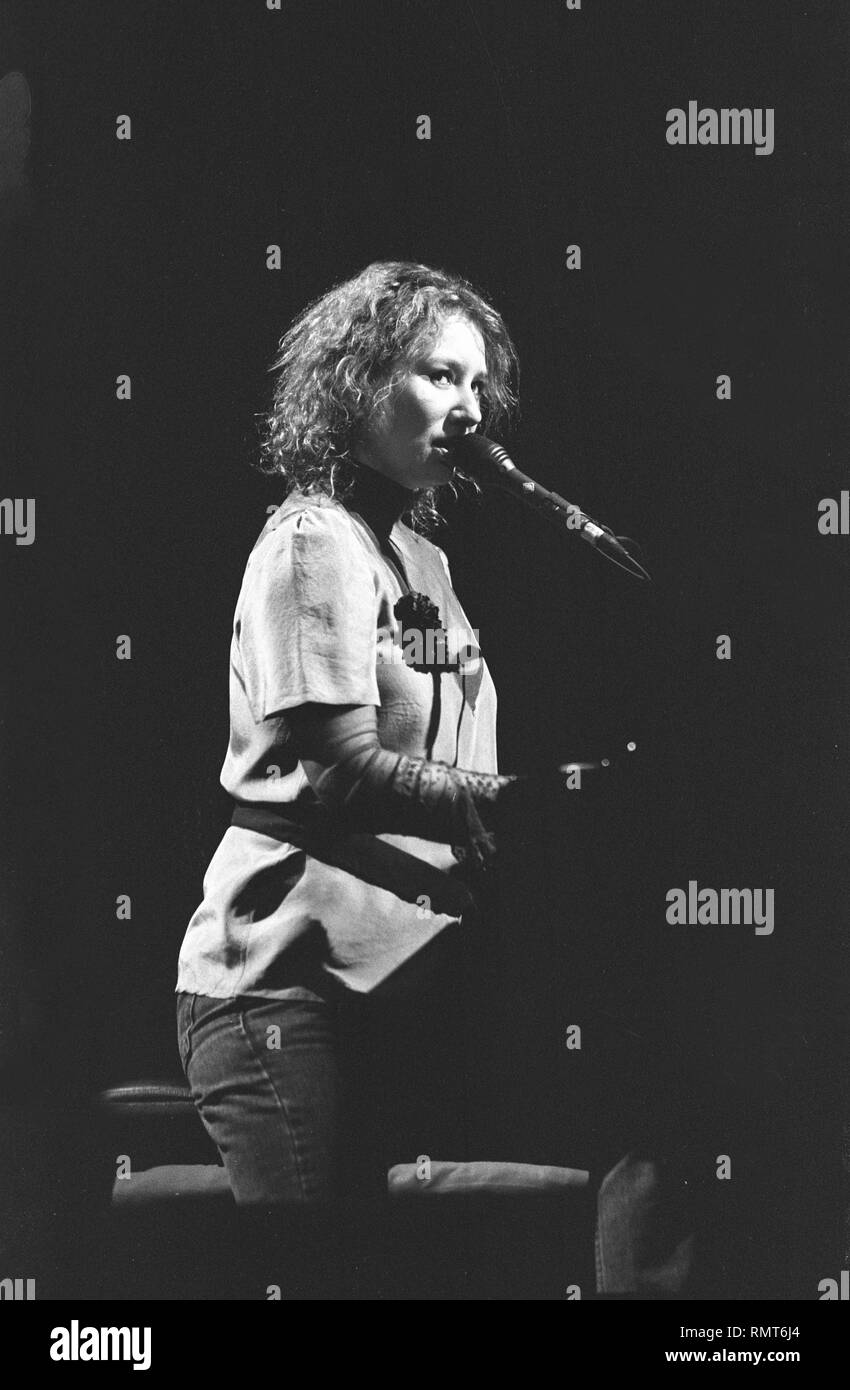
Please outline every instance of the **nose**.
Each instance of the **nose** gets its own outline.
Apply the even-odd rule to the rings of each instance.
[[[468,428],[474,428],[481,423],[482,414],[478,398],[470,385],[466,387],[458,387],[458,393],[456,402],[451,411],[451,419],[458,425],[464,425]]]

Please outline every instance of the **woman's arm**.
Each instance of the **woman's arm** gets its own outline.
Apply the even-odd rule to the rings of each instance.
[[[479,868],[496,852],[494,838],[481,822],[479,807],[490,820],[497,801],[504,800],[506,790],[521,779],[451,768],[446,764],[384,750],[378,739],[376,707],[306,704],[285,712],[296,750],[315,794],[328,808],[344,812],[350,826],[364,831],[406,834],[469,848]]]

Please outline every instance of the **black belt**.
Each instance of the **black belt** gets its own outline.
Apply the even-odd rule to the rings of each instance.
[[[236,802],[231,821],[234,826],[257,832],[304,850],[310,857],[349,873],[361,880],[388,891],[404,901],[415,904],[423,896],[428,897],[431,912],[459,918],[465,914],[477,915],[477,904],[468,886],[460,879],[370,834],[342,829],[322,805],[298,804],[299,818],[294,821],[279,804]]]

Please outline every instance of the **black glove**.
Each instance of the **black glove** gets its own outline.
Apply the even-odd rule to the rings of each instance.
[[[476,810],[481,823],[482,834],[471,839],[469,847],[452,847],[456,857],[475,871],[484,872],[491,866],[500,854],[529,852],[539,843],[544,826],[554,816],[560,815],[565,807],[568,791],[566,774],[553,770],[526,776],[519,776],[505,781],[493,799],[476,800]]]

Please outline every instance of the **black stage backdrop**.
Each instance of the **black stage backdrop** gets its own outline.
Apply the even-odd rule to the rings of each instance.
[[[845,859],[848,536],[820,533],[818,503],[846,488],[847,351],[839,286],[846,235],[846,15],[838,3],[466,3],[181,3],[2,5],[2,74],[23,71],[32,94],[32,150],[17,187],[7,169],[4,496],[36,499],[36,541],[26,547],[4,533],[5,897],[4,1047],[16,1090],[42,1097],[43,1128],[10,1130],[8,1165],[31,1143],[46,1171],[61,1167],[71,1208],[99,1163],[108,1186],[115,1156],[95,1153],[79,1107],[103,1085],[177,1071],[172,998],[177,950],[230,807],[217,779],[227,740],[227,661],[232,613],[247,554],[281,489],[251,468],[276,340],[303,304],[375,259],[411,259],[459,271],[492,296],[514,334],[522,363],[520,419],[506,442],[525,471],[640,542],[653,585],[642,585],[501,495],[459,501],[438,536],[498,687],[501,770],[608,756],[612,777],[577,793],[572,822],[542,816],[534,844],[506,864],[480,972],[477,1156],[603,1167],[648,1130],[701,1146],[712,1182],[718,1154],[731,1154],[735,1178],[710,1196],[719,1234],[705,1257],[720,1297],[811,1298],[841,1267],[840,1069],[846,960],[839,942]],[[775,928],[667,925],[665,894],[688,884],[774,888]],[[669,145],[666,112],[698,105],[775,110],[775,149]],[[566,1028],[582,1025],[582,1053],[565,1048]],[[115,659],[120,634],[132,638],[132,660]],[[115,398],[119,375],[131,377],[132,399]],[[132,139],[115,138],[119,116],[131,116]],[[130,895],[131,919],[116,916],[119,895]],[[267,269],[268,246],[280,246],[280,269]]]

